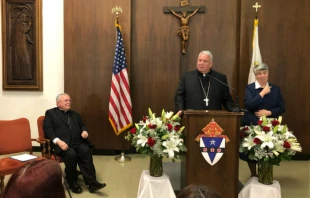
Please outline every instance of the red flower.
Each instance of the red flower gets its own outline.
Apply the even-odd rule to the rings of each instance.
[[[148,116],[143,116],[142,121],[143,119],[143,123],[144,121],[145,123],[148,118]]]
[[[244,132],[249,130],[248,126],[244,127],[242,131]]]
[[[291,146],[289,142],[285,141],[284,140],[284,145],[283,146],[288,149],[292,147]]]
[[[262,120],[258,120],[257,124],[260,125],[262,124]]]
[[[270,131],[270,127],[267,126],[263,126],[263,131],[265,132],[269,132]]]
[[[278,125],[279,125],[279,121],[277,120],[273,120],[272,123],[273,128],[274,127]]]
[[[167,123],[166,126],[168,127],[168,131],[171,131],[173,126],[171,125],[173,124]]]
[[[174,128],[174,129],[176,132],[179,131],[181,127],[179,126],[181,125],[176,125]]]
[[[156,129],[157,125],[155,124],[150,124],[147,126],[151,129]]]
[[[261,142],[261,140],[257,138],[256,138],[252,141],[256,144],[260,144]]]
[[[148,140],[148,144],[150,147],[154,147],[152,146],[157,142],[151,137],[149,137]]]
[[[135,127],[131,129],[130,132],[132,134],[136,134],[136,130],[137,130]]]
[[[248,136],[247,135],[247,134],[242,131],[240,134],[240,138],[243,139]]]

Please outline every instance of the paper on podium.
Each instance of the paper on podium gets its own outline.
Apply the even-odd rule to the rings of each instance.
[[[11,158],[24,162],[25,161],[26,161],[37,158],[37,156],[35,156],[28,154],[21,154],[23,155],[11,156]]]

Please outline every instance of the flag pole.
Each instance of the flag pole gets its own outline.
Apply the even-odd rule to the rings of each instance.
[[[114,117],[112,116],[110,117],[109,115],[109,119],[111,123],[113,128],[117,135],[118,135],[123,131],[130,127],[132,124],[132,120],[131,115],[130,116],[130,123],[126,123],[127,125],[128,126],[123,126],[121,130],[120,131],[118,127],[117,129],[115,125],[112,124],[116,122]],[[112,8],[112,15],[115,11],[116,16],[115,21],[115,26],[117,29],[118,30],[119,28],[119,33],[121,36],[121,27],[119,23],[119,18],[118,16],[119,12],[122,12],[122,8],[116,5],[116,6]],[[122,149],[121,153],[118,157],[117,155],[114,159],[116,159],[114,160],[120,163],[130,162],[131,160],[131,158],[130,157],[125,155],[124,150]],[[130,114],[131,114],[131,99],[129,98],[126,99],[129,100],[130,100]],[[129,84],[129,78],[128,80],[128,86]],[[128,91],[130,95],[130,90],[128,90]],[[127,74],[127,69],[126,71],[126,76]],[[117,48],[116,50],[118,50]],[[125,60],[124,62],[126,62]],[[119,100],[118,102],[120,102]],[[117,119],[119,119],[118,117]],[[125,64],[126,66],[126,63]],[[112,80],[113,82],[113,79]]]
[[[131,157],[125,155],[124,151],[122,150],[121,154],[118,156],[117,156],[113,159],[116,159],[114,160],[120,163],[130,162],[131,161]]]
[[[254,26],[253,32],[252,47],[252,58],[249,72],[248,79],[248,84],[255,82],[255,76],[253,72],[253,68],[258,64],[262,62],[262,57],[260,51],[259,45],[258,30],[258,9],[261,8],[261,4],[260,6],[256,1],[256,4],[252,6],[255,10],[255,17],[253,26]]]

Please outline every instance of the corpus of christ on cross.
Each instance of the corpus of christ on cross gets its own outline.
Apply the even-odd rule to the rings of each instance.
[[[181,6],[179,7],[164,7],[163,10],[164,13],[171,13],[175,16],[179,18],[181,23],[181,26],[177,32],[177,34],[181,37],[182,43],[182,53],[185,54],[186,52],[186,47],[189,37],[189,19],[197,13],[204,13],[206,10],[206,6],[190,6],[187,0],[181,0],[180,3]]]

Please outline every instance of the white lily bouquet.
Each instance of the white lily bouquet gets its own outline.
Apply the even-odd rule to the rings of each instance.
[[[180,127],[180,118],[177,114],[173,116],[173,111],[168,112],[162,111],[161,117],[156,117],[149,107],[148,111],[150,116],[144,116],[140,122],[135,124],[135,127],[130,130],[125,138],[126,140],[131,141],[131,144],[136,147],[136,150],[142,154],[155,155],[159,157],[166,157],[170,158],[174,161],[175,159],[179,159],[179,153],[184,151],[185,153],[186,149],[184,142],[182,132],[185,127]]]
[[[282,117],[279,117],[279,119],[271,118],[267,118],[263,115],[258,122],[257,125],[245,126],[240,128],[242,141],[239,151],[244,153],[252,160],[269,162],[275,165],[279,165],[281,161],[286,160],[290,160],[292,156],[296,154],[296,152],[301,152],[302,149],[292,131],[290,131],[286,125],[281,125]]]

